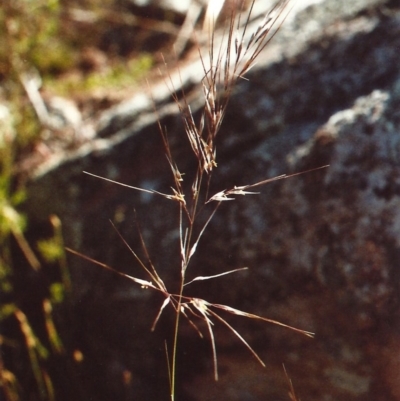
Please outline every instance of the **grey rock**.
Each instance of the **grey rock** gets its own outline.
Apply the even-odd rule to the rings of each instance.
[[[241,399],[267,400],[286,399],[287,383],[280,364],[284,363],[302,400],[397,400],[400,396],[398,377],[400,281],[398,266],[400,259],[400,79],[400,9],[396,2],[372,1],[323,1],[308,7],[291,18],[264,53],[256,69],[236,88],[222,128],[218,154],[219,165],[212,188],[217,191],[234,186],[247,184],[285,173],[296,173],[329,164],[328,168],[293,177],[261,188],[261,195],[251,195],[224,204],[199,246],[197,262],[190,268],[205,275],[249,265],[249,272],[193,285],[194,294],[317,333],[313,341],[281,328],[235,319],[233,323],[267,362],[267,370],[258,367],[235,337],[227,336],[222,328],[216,327],[221,382],[212,384],[211,352],[208,342],[198,340],[190,328],[183,328],[181,373],[186,400]],[[98,123],[98,137],[78,149],[62,155],[32,173],[27,208],[33,223],[43,224],[49,213],[56,213],[63,219],[66,245],[132,275],[141,275],[131,255],[107,220],[112,219],[132,247],[140,243],[134,220],[135,208],[150,255],[168,284],[174,283],[178,270],[176,211],[173,204],[81,174],[83,170],[135,186],[169,191],[170,177],[148,95],[140,94],[105,113]],[[162,299],[75,257],[69,259],[75,283],[75,302],[89,360],[100,353],[106,362],[97,375],[113,378],[113,384],[101,386],[103,394],[123,399],[123,391],[116,388],[118,373],[126,368],[132,372],[134,389],[139,399],[161,399],[168,390],[162,340],[169,335],[172,322],[166,317],[152,336],[148,331]],[[167,91],[153,87],[162,122],[171,134],[171,145],[183,171],[189,175],[194,166],[188,155],[179,116],[167,100]],[[199,63],[182,67],[182,83],[191,89],[201,76]],[[191,90],[194,113],[201,107],[201,102]]]

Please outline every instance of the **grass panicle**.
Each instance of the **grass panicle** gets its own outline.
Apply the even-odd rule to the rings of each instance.
[[[172,345],[166,345],[171,392],[170,399],[174,401],[177,375],[177,357],[181,319],[186,319],[198,335],[203,336],[200,326],[206,326],[211,346],[215,380],[218,380],[217,348],[213,328],[216,322],[221,323],[237,337],[262,366],[266,366],[256,352],[230,323],[220,315],[225,313],[274,324],[290,329],[312,338],[313,333],[264,317],[236,309],[226,305],[213,303],[188,295],[190,284],[197,281],[214,279],[246,269],[247,266],[209,276],[197,276],[188,282],[186,275],[199,243],[222,202],[228,200],[233,200],[237,195],[257,194],[249,190],[275,181],[292,177],[302,173],[267,178],[256,183],[238,186],[209,195],[213,171],[217,168],[216,138],[220,131],[229,100],[239,79],[243,79],[255,64],[258,57],[275,35],[289,12],[287,0],[281,1],[270,11],[256,28],[252,31],[252,13],[255,1],[253,0],[247,10],[242,0],[232,7],[229,18],[222,35],[218,35],[214,24],[208,24],[208,52],[204,55],[200,45],[198,50],[203,70],[201,85],[203,100],[203,106],[197,121],[191,109],[188,98],[182,89],[179,94],[173,86],[171,75],[166,75],[165,81],[179,110],[187,140],[190,144],[191,154],[197,165],[193,180],[188,183],[184,180],[189,176],[180,171],[179,164],[170,147],[167,130],[158,123],[167,161],[167,165],[172,174],[171,193],[162,193],[155,190],[144,189],[118,182],[87,172],[91,176],[98,178],[139,191],[161,196],[178,204],[180,265],[175,268],[180,280],[177,293],[170,292],[151,261],[141,234],[139,238],[147,260],[141,259],[132,249],[122,235],[118,233],[122,240],[146,275],[146,279],[131,276],[120,272],[112,267],[69,249],[69,251],[133,281],[144,288],[154,290],[163,294],[165,298],[155,316],[152,327],[154,331],[161,315],[167,307],[171,307],[175,316],[175,321]]]

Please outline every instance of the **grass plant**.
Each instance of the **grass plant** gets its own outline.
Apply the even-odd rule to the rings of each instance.
[[[55,232],[53,240],[46,243],[52,245],[53,261],[60,264],[61,275],[64,280],[60,283],[53,283],[51,290],[58,289],[58,298],[50,297],[42,300],[42,312],[44,317],[46,334],[45,342],[50,345],[52,352],[48,350],[33,328],[32,320],[22,304],[20,292],[14,288],[15,281],[14,272],[23,269],[16,254],[22,254],[31,274],[36,275],[42,271],[42,265],[34,250],[25,236],[26,218],[18,209],[25,198],[25,190],[13,188],[12,173],[15,158],[16,130],[14,122],[7,108],[3,106],[0,110],[1,117],[0,122],[0,349],[0,398],[9,401],[17,401],[22,399],[23,390],[21,382],[27,379],[14,372],[16,355],[21,354],[21,350],[26,350],[26,356],[23,363],[29,367],[30,371],[25,372],[25,376],[32,375],[36,385],[35,390],[29,389],[32,393],[36,392],[41,399],[51,400],[55,399],[52,379],[46,369],[46,362],[51,355],[59,355],[63,353],[63,347],[52,316],[52,306],[63,301],[64,295],[70,288],[68,268],[65,262],[65,251],[62,243],[61,224],[57,217],[52,216],[52,223]],[[41,254],[45,256],[50,253],[47,247],[43,247]],[[17,332],[8,329],[17,323]],[[13,242],[17,245],[17,250],[13,249]],[[11,366],[7,365],[9,361]]]
[[[216,35],[215,22],[207,24],[208,46],[204,55],[200,45],[198,49],[203,68],[203,78],[201,82],[203,106],[198,120],[192,112],[188,97],[183,90],[177,92],[174,87],[171,75],[164,75],[165,81],[179,110],[187,140],[190,144],[191,154],[197,167],[195,173],[180,171],[179,162],[171,149],[168,131],[159,120],[159,129],[164,147],[168,167],[171,173],[171,193],[166,193],[132,186],[87,172],[91,176],[133,189],[168,199],[177,205],[177,219],[179,226],[179,234],[180,264],[176,266],[176,275],[179,279],[178,292],[170,292],[152,261],[143,238],[139,231],[140,244],[145,257],[142,259],[114,227],[123,242],[132,254],[137,263],[147,275],[146,279],[127,275],[108,265],[70,249],[68,250],[102,267],[123,276],[146,289],[150,289],[163,294],[164,300],[157,312],[151,329],[154,330],[161,315],[169,307],[175,315],[174,331],[172,343],[167,345],[167,354],[170,383],[170,400],[175,401],[180,327],[182,319],[187,320],[200,337],[204,335],[199,327],[206,327],[209,339],[214,369],[214,378],[218,381],[218,366],[216,344],[213,328],[215,323],[220,323],[233,333],[250,352],[261,365],[265,366],[260,357],[246,340],[223,316],[224,312],[230,314],[264,322],[275,324],[313,338],[313,333],[297,328],[281,322],[240,310],[224,304],[214,303],[190,295],[190,284],[195,281],[209,280],[246,269],[244,267],[207,276],[200,275],[189,281],[186,275],[196,255],[196,250],[208,227],[223,202],[234,200],[238,196],[257,194],[254,189],[271,182],[288,178],[305,172],[289,175],[285,174],[257,182],[221,190],[216,193],[210,193],[212,177],[217,165],[216,137],[223,134],[221,128],[228,104],[235,86],[249,71],[255,64],[258,57],[276,34],[289,11],[288,0],[279,1],[252,32],[251,21],[255,0],[246,9],[244,1],[234,1],[222,37]]]

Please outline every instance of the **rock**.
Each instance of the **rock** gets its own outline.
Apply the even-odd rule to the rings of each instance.
[[[192,328],[183,326],[179,400],[287,400],[288,385],[281,366],[284,362],[300,399],[310,400],[391,401],[399,399],[398,369],[400,283],[397,264],[400,259],[400,75],[397,67],[400,63],[400,9],[396,3],[374,0],[349,2],[325,0],[293,15],[267,48],[253,72],[239,84],[229,106],[220,135],[218,166],[212,184],[213,191],[256,182],[278,175],[296,173],[329,164],[328,168],[293,177],[260,188],[260,195],[249,195],[223,205],[199,245],[192,275],[208,275],[247,265],[251,270],[193,285],[190,292],[213,302],[223,303],[317,333],[313,340],[282,328],[240,318],[229,320],[267,362],[267,370],[260,368],[237,338],[215,325],[220,371],[220,383],[213,383],[211,349],[207,341],[198,340]],[[138,265],[107,219],[112,219],[127,242],[141,253],[133,209],[135,208],[150,256],[168,285],[173,285],[179,273],[176,209],[169,201],[118,186],[81,174],[83,170],[131,185],[168,192],[171,180],[149,95],[141,93],[105,113],[98,123],[97,138],[76,150],[58,156],[32,173],[27,208],[33,225],[40,227],[50,213],[57,213],[64,223],[66,245],[129,274],[142,277]],[[89,376],[88,391],[94,399],[124,399],[128,386],[138,400],[164,399],[169,390],[162,339],[169,338],[173,323],[165,313],[154,334],[148,332],[163,298],[73,256],[68,261],[74,277],[74,323],[80,329],[74,340],[85,354]],[[161,86],[153,86],[153,93],[162,121],[171,135],[171,146],[188,178],[195,166],[182,139],[181,121]],[[193,113],[202,106],[193,89],[201,76],[199,62],[182,66],[182,82],[193,100]],[[122,385],[123,372],[130,372],[133,378],[129,385]]]
[[[150,6],[159,8],[165,11],[172,11],[183,14],[186,14],[190,6],[190,1],[188,0],[179,1],[167,0],[131,0],[131,3],[139,7],[148,7]]]

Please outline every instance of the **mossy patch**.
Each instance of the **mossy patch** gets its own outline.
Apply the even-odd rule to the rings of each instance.
[[[117,91],[135,85],[143,78],[153,65],[153,59],[151,55],[147,54],[143,54],[138,57],[131,59],[125,63],[118,63],[99,71],[94,71],[87,74],[73,73],[61,77],[57,77],[50,75],[44,78],[45,87],[52,91],[62,96],[89,95],[99,89]]]

